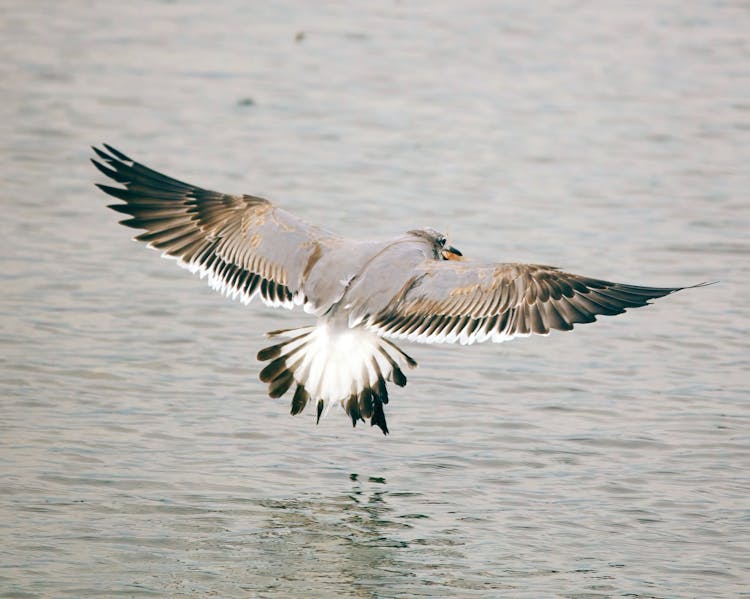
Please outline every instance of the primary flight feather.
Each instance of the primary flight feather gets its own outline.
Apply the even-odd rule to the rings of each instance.
[[[250,195],[229,195],[199,188],[153,171],[105,143],[104,150],[95,148],[94,166],[121,186],[97,185],[105,192],[125,202],[109,206],[130,217],[120,223],[144,231],[135,237],[194,272],[207,277],[212,287],[246,304],[258,296],[266,305],[291,309],[299,305],[318,318],[313,326],[269,332],[277,343],[258,352],[258,359],[268,362],[259,375],[269,386],[269,396],[280,397],[293,388],[291,414],[300,413],[310,401],[316,405],[317,417],[333,405],[340,402],[355,426],[358,420],[368,420],[388,434],[383,405],[388,403],[387,380],[405,386],[404,367],[414,368],[417,364],[391,340],[437,343],[501,342],[519,336],[549,333],[550,329],[569,330],[577,323],[593,322],[597,315],[614,315],[683,289],[679,287],[647,287],[615,283],[563,272],[551,266],[511,263],[484,264],[464,261],[460,251],[447,244],[445,235],[431,228],[415,229],[388,241],[351,240],[307,223],[265,199]]]

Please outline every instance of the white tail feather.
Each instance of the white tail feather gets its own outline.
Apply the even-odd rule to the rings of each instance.
[[[257,359],[271,361],[260,373],[261,380],[269,383],[269,395],[280,398],[295,382],[297,386],[292,403],[292,414],[300,413],[309,400],[315,400],[318,410],[318,418],[335,404],[341,404],[352,418],[354,425],[358,419],[369,418],[387,432],[382,405],[388,402],[385,380],[390,380],[401,386],[407,382],[401,368],[404,364],[414,368],[417,363],[389,341],[364,328],[337,327],[330,322],[323,321],[314,326],[268,333],[270,337],[289,339],[260,351]]]

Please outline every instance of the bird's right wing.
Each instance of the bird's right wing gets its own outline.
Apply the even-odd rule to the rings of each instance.
[[[177,260],[180,265],[207,277],[212,287],[234,298],[239,296],[245,304],[258,295],[266,305],[290,308],[301,304],[310,309],[302,287],[306,276],[321,257],[332,248],[346,242],[342,238],[307,223],[263,198],[247,195],[228,195],[200,188],[158,173],[105,144],[106,151],[94,148],[99,160],[91,160],[101,172],[123,186],[98,185],[103,191],[126,202],[109,206],[132,217],[120,222],[127,226],[146,230],[135,238]]]
[[[463,344],[486,341],[502,342],[517,336],[549,333],[550,329],[569,330],[577,323],[594,322],[597,315],[616,315],[628,308],[644,306],[651,300],[684,289],[679,287],[660,288],[614,283],[564,272],[549,266],[513,263],[476,265],[469,262],[445,261],[426,261],[416,269],[410,283],[399,297],[377,314],[368,316],[364,325],[385,337],[428,343],[459,342]]]

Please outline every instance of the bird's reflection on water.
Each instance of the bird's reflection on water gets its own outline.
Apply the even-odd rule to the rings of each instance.
[[[443,567],[465,558],[460,552],[461,541],[453,537],[451,529],[435,531],[428,515],[420,513],[402,513],[390,503],[400,504],[401,498],[408,495],[410,500],[419,502],[419,493],[389,490],[386,478],[363,476],[353,473],[349,476],[351,487],[347,492],[328,497],[311,495],[281,500],[277,499],[261,500],[257,505],[263,509],[264,523],[248,542],[255,547],[262,564],[254,563],[252,568],[262,580],[265,590],[284,594],[304,591],[314,595],[316,591],[331,593],[334,588],[343,593],[365,596],[386,593],[389,586],[395,591],[417,577],[428,584],[431,573],[439,576]]]
[[[260,533],[262,551],[267,560],[266,580],[278,580],[280,585],[303,582],[314,586],[316,582],[331,584],[332,579],[351,588],[366,584],[362,579],[371,577],[379,571],[403,569],[395,550],[408,545],[399,535],[408,524],[396,521],[387,501],[388,492],[385,479],[369,477],[365,485],[356,474],[351,474],[351,491],[334,497],[311,496],[284,500],[263,501],[261,505],[267,510],[267,528]],[[378,486],[372,489],[369,484]]]

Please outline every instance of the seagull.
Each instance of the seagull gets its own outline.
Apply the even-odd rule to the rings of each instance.
[[[299,308],[318,318],[312,325],[266,333],[275,343],[257,352],[258,361],[267,362],[259,375],[271,398],[280,398],[293,388],[290,414],[297,415],[312,401],[316,406],[317,420],[334,405],[340,404],[353,423],[368,420],[388,435],[384,406],[388,401],[387,380],[402,387],[408,382],[403,370],[418,364],[393,342],[399,340],[422,343],[457,343],[500,342],[533,334],[546,335],[553,329],[568,331],[576,324],[594,322],[598,315],[615,315],[689,287],[647,287],[611,282],[565,272],[555,267],[535,264],[471,262],[447,241],[446,235],[432,228],[414,229],[387,241],[349,239],[307,223],[268,200],[252,195],[231,195],[204,189],[166,176],[135,161],[106,143],[102,149],[94,147],[96,168],[120,186],[96,184],[104,192],[124,202],[108,206],[130,217],[120,223],[144,231],[135,238],[208,281],[211,287],[246,304],[257,297],[269,307]]]

